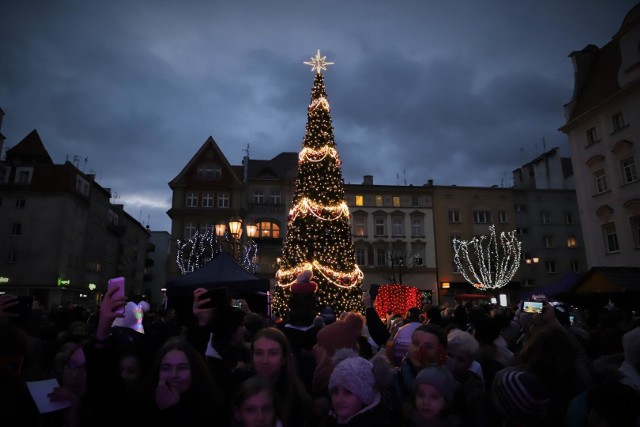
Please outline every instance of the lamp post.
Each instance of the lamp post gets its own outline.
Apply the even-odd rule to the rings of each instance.
[[[525,263],[531,267],[531,276],[535,278],[535,266],[539,263],[540,259],[538,256],[528,256],[524,259]]]
[[[232,255],[235,260],[249,272],[254,273],[257,271],[257,266],[254,261],[257,254],[257,245],[253,240],[257,235],[257,226],[253,224],[244,225],[247,231],[243,239],[243,229],[242,224],[243,220],[239,217],[234,217],[226,223],[222,222],[215,225],[215,230],[217,241],[220,251],[225,250]]]

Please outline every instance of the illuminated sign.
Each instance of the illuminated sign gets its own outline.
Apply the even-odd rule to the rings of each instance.
[[[0,284],[4,284],[9,282],[9,278],[8,277],[0,276]]]
[[[88,286],[89,290],[93,290],[92,291],[96,289],[96,287],[97,287],[95,283],[89,283]]]
[[[70,284],[70,279],[63,279],[62,277],[58,277],[57,282],[57,286],[61,287],[62,286],[69,286]]]
[[[442,282],[442,288],[445,289],[449,289],[450,287],[450,283],[448,282]]]

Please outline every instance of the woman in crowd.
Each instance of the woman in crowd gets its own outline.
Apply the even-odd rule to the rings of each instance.
[[[243,369],[237,369],[234,373],[237,382],[254,375],[266,380],[274,388],[277,404],[283,417],[282,421],[285,427],[304,426],[308,424],[308,417],[311,406],[311,399],[299,377],[295,359],[292,352],[290,344],[283,332],[273,326],[261,330],[256,333],[251,344],[251,367]]]
[[[404,414],[405,425],[411,427],[451,427],[460,426],[462,422],[460,417],[451,409],[458,384],[445,366],[431,365],[418,372],[413,385],[414,396],[404,408]]]

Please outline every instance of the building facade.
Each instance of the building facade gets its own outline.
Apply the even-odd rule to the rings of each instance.
[[[357,265],[364,272],[363,287],[366,291],[373,285],[396,283],[415,286],[422,290],[436,292],[437,288],[436,263],[436,251],[433,221],[433,202],[431,186],[406,186],[374,185],[372,176],[365,176],[362,185],[345,184],[345,199],[350,211]]]
[[[572,99],[564,106],[566,123],[560,130],[568,136],[576,182],[577,198],[586,251],[587,266],[640,267],[640,174],[638,164],[640,157],[640,51],[637,46],[640,35],[640,5],[636,5],[625,17],[619,30],[602,49],[592,44],[570,54],[574,68],[575,81]]]
[[[83,173],[73,163],[54,164],[35,129],[16,145],[7,151],[0,175],[0,226],[5,244],[0,245],[0,291],[23,295],[32,294],[43,304],[50,306],[68,302],[81,303],[88,306],[97,305],[110,277],[125,276],[127,294],[141,293],[145,291],[144,273],[149,234],[143,226],[124,211],[121,205],[110,204],[110,191],[97,183],[93,175]]]

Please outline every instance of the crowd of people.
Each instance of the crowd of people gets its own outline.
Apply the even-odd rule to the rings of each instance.
[[[300,288],[291,295],[288,314],[275,321],[251,310],[244,300],[240,308],[211,302],[206,289],[195,289],[189,316],[177,316],[176,310],[151,307],[136,298],[129,300],[109,290],[95,312],[74,304],[50,310],[35,305],[28,320],[18,323],[13,308],[19,303],[14,295],[0,294],[0,425],[48,427],[119,426],[327,427],[332,426],[464,427],[577,426],[640,426],[640,322],[634,313],[615,309],[580,313],[570,323],[566,311],[545,301],[542,313],[525,313],[521,309],[469,303],[438,307],[428,304],[382,318],[373,307],[369,293],[363,293],[364,312],[334,313],[331,307],[318,307],[312,289]],[[46,396],[52,402],[64,402],[62,409],[41,413],[30,392],[29,383],[54,377],[58,384]]]

